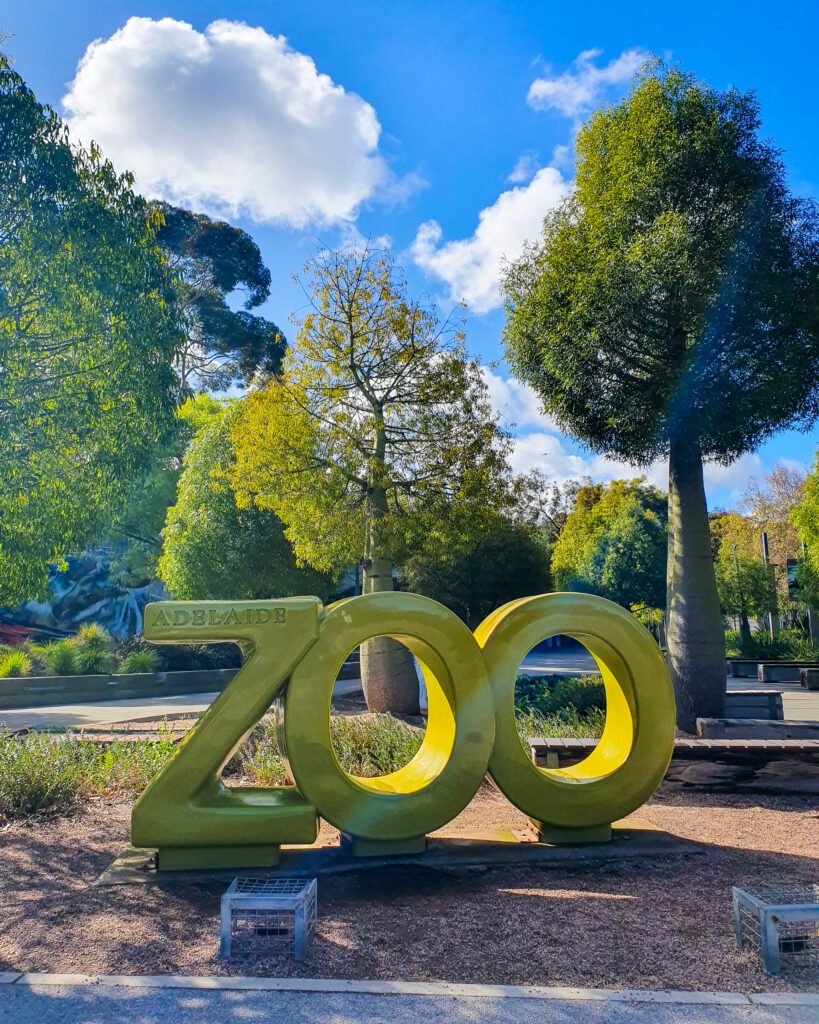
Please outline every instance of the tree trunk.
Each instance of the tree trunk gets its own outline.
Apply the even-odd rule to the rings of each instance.
[[[743,608],[739,617],[739,630],[740,650],[743,655],[749,655],[752,641],[752,634],[747,611]]]
[[[377,637],[362,644],[360,665],[365,700],[369,711],[414,715],[419,715],[420,686],[413,658],[407,648],[388,637]],[[365,553],[362,590],[366,593],[393,591],[392,561],[386,554],[382,536],[382,524],[387,512],[387,494],[383,484],[386,442],[383,420],[378,412],[374,440],[374,455],[370,478],[369,511],[365,542]]]
[[[669,665],[677,703],[677,719],[680,729],[695,732],[697,717],[722,717],[724,713],[726,685],[725,649],[719,601],[717,593],[703,480],[702,459],[696,443],[677,438],[670,444],[669,465],[668,614],[667,640]]]
[[[412,656],[406,648],[389,637],[378,637],[363,643],[361,650],[361,671],[364,694],[368,710],[372,712],[388,712],[411,715],[419,715],[419,682]],[[363,593],[370,593],[393,590],[392,565],[389,559],[382,557],[372,557],[365,560],[363,584]]]

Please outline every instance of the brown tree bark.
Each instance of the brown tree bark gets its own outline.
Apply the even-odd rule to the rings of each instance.
[[[725,647],[720,607],[715,578],[703,478],[702,458],[696,442],[676,438],[671,444],[669,458],[669,513],[667,597],[668,605],[667,645],[669,666],[676,697],[678,726],[688,732],[695,732],[697,717],[722,717],[724,713],[726,685]]]
[[[362,644],[360,663],[364,696],[369,711],[414,715],[419,714],[419,682],[413,658],[408,649],[390,637],[377,637]],[[381,523],[387,511],[387,497],[385,488],[380,484],[380,476],[383,471],[385,441],[382,423],[376,430],[373,465],[369,497],[370,515],[366,531],[363,582],[363,593],[393,591],[393,563],[385,553],[381,532]]]

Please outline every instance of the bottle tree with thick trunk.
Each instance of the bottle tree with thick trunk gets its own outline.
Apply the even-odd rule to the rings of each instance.
[[[285,357],[281,376],[249,395],[232,433],[236,459],[231,479],[239,502],[272,510],[281,518],[299,561],[328,572],[360,563],[365,594],[394,590],[393,567],[415,549],[453,551],[490,527],[493,514],[510,493],[506,455],[508,440],[498,429],[478,363],[467,358],[459,332],[449,322],[440,324],[433,310],[408,297],[405,284],[389,253],[365,249],[321,253],[307,265],[304,283],[308,310],[297,323],[298,335]],[[361,664],[365,697],[370,711],[418,712],[419,682],[410,654],[392,638],[380,637],[363,644]]]
[[[598,452],[642,466],[667,457],[669,469],[669,520],[667,584],[668,654],[682,729],[694,730],[696,717],[722,714],[725,688],[724,643],[709,534],[703,478],[703,461],[731,462],[779,429],[810,425],[819,410],[819,223],[816,203],[790,195],[780,151],[759,137],[760,111],[752,93],[714,91],[685,72],[657,63],[645,67],[624,102],[593,114],[578,134],[575,188],[565,201],[545,218],[541,239],[504,273],[507,355],[516,373],[539,393],[546,409],[564,429]]]

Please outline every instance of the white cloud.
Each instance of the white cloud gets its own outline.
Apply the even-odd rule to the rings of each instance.
[[[601,68],[592,62],[604,52],[599,49],[592,49],[581,52],[572,64],[572,69],[555,76],[545,75],[534,80],[531,85],[527,97],[528,104],[535,110],[555,110],[567,117],[577,117],[593,108],[604,96],[609,88],[626,83],[651,55],[640,48],[630,48]]]
[[[513,169],[507,177],[507,181],[513,184],[520,184],[528,181],[532,178],[539,168],[538,162],[536,156],[531,153],[524,153],[518,159]]]
[[[520,474],[538,468],[551,480],[559,481],[589,477],[594,481],[605,481],[643,477],[651,484],[663,489],[667,488],[667,472],[665,463],[659,461],[648,467],[639,467],[598,455],[579,455],[568,451],[561,436],[541,431],[534,431],[515,439],[513,451],[510,460],[513,471]]]
[[[470,238],[444,242],[442,229],[437,221],[431,220],[420,226],[410,251],[417,266],[447,284],[451,301],[465,300],[474,312],[484,313],[500,306],[499,276],[503,259],[516,259],[527,240],[534,241],[539,235],[543,218],[569,191],[569,184],[555,167],[547,167],[538,171],[530,183],[503,192],[493,204],[480,211],[476,230]]]
[[[486,366],[482,366],[481,371],[488,390],[490,404],[506,426],[522,430],[534,428],[556,430],[551,418],[542,411],[542,404],[536,393],[529,385],[512,378],[504,378]]]
[[[755,477],[759,478],[764,475],[766,469],[761,458],[756,453],[747,453],[729,465],[724,465],[712,462],[705,463],[703,474],[707,492],[717,490],[727,493],[732,501],[737,501],[745,491],[751,479]]]
[[[72,134],[85,143],[95,139],[120,170],[133,170],[139,188],[147,194],[226,216],[243,214],[259,222],[274,222],[298,226],[351,221],[362,203],[380,190],[402,192],[378,150],[381,128],[373,106],[318,71],[312,58],[293,49],[284,38],[239,22],[217,19],[202,32],[179,20],[133,17],[109,38],[90,43],[63,100]]]

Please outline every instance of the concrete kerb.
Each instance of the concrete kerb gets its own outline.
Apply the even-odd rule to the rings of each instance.
[[[702,1005],[781,1005],[819,1006],[819,993],[759,993],[747,995],[733,992],[620,990],[562,987],[468,984],[452,984],[440,982],[359,981],[355,980],[202,976],[142,976],[24,973],[0,973],[0,983],[12,987],[57,987],[98,986],[108,988],[186,989],[236,991],[277,991],[358,994],[388,996],[398,995],[482,999],[508,999],[597,1001]]]

